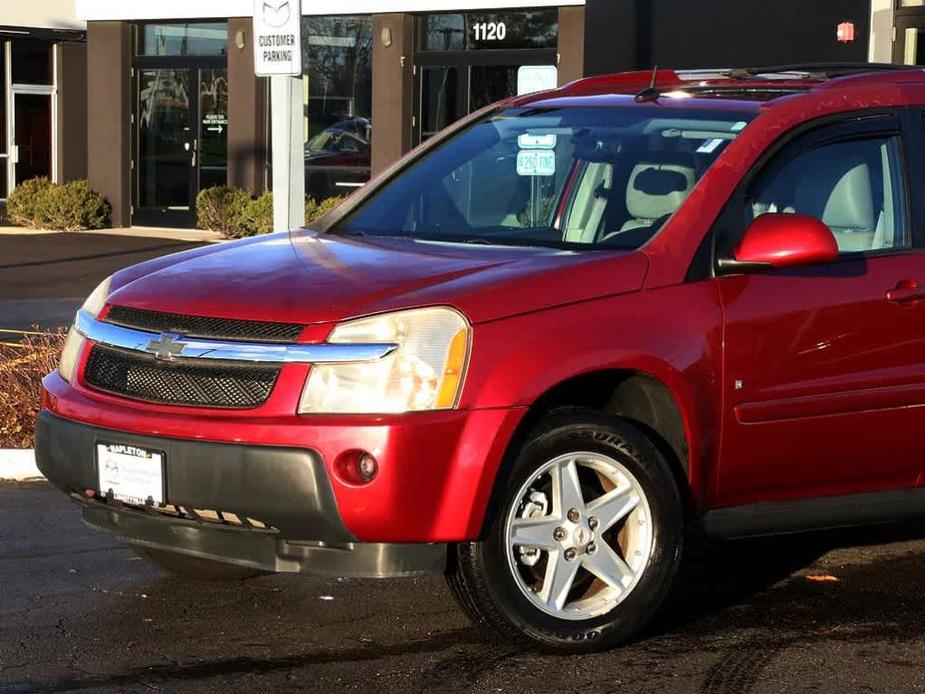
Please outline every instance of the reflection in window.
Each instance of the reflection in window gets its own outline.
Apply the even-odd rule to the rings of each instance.
[[[227,55],[227,43],[228,35],[226,23],[186,23],[184,24],[152,24],[143,26],[143,39],[141,43],[142,55],[159,56],[214,55]]]
[[[372,84],[371,63],[373,24],[372,19],[359,17],[306,17],[302,24],[305,107],[305,165],[307,194],[319,201],[332,197],[347,195],[369,179],[371,156],[371,114]]]
[[[186,209],[190,207],[190,151],[193,138],[190,117],[190,70],[157,69],[139,71],[138,143],[139,155],[138,199],[140,207]]]
[[[460,110],[462,105],[457,103],[457,92],[458,88],[457,75],[457,67],[427,67],[422,69],[422,139],[427,139],[463,116],[465,112]]]

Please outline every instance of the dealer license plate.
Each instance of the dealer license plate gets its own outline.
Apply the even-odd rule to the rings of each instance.
[[[97,457],[99,480],[99,490],[104,495],[112,494],[113,498],[134,505],[144,505],[148,503],[164,505],[164,453],[124,444],[106,443],[98,443],[97,448]]]

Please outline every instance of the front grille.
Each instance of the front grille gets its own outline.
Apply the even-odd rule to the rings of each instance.
[[[192,316],[120,306],[112,306],[104,321],[135,329],[158,333],[173,333],[192,338],[236,340],[240,341],[286,343],[295,342],[303,329],[302,325],[294,324]]]
[[[226,363],[202,365],[158,360],[151,356],[97,345],[92,346],[85,369],[84,380],[90,387],[113,394],[150,402],[214,408],[245,409],[258,407],[267,400],[279,375],[280,367],[230,365]]]

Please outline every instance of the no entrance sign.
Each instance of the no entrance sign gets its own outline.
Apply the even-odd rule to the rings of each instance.
[[[301,0],[255,0],[254,11],[254,33],[255,71],[258,76],[288,75],[297,76],[302,75],[301,36]]]

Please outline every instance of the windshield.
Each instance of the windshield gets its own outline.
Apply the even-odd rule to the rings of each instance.
[[[350,235],[399,236],[425,240],[506,245],[535,245],[582,249],[605,248],[637,249],[651,238],[684,201],[702,175],[756,114],[739,112],[654,108],[581,107],[509,109],[474,123],[401,172],[332,231]]]

